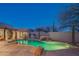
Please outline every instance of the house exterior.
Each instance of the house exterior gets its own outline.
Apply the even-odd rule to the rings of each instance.
[[[16,37],[17,35],[16,39],[24,39],[29,38],[29,34],[27,30],[21,29],[17,29],[16,32]]]
[[[28,38],[29,34],[28,35],[28,31],[21,29],[16,29],[3,27],[0,27],[0,41],[13,41],[19,39],[24,39]]]

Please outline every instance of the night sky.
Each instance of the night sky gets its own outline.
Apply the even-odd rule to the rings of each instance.
[[[59,16],[61,13],[62,12],[66,10],[71,4],[52,4],[54,3],[50,4],[46,4],[42,3],[44,4],[39,3],[41,4],[37,3],[38,4],[30,3],[27,3],[23,4],[0,4],[0,22],[2,22],[10,25],[16,28],[35,28],[43,26],[51,26],[53,23],[54,20],[56,26],[59,26],[59,20],[60,22],[59,17]]]

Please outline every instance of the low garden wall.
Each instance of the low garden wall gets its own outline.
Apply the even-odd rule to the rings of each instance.
[[[52,40],[62,41],[67,42],[72,42],[72,33],[70,32],[49,32],[49,37],[53,39]],[[75,42],[79,42],[79,32],[76,32],[75,35]]]

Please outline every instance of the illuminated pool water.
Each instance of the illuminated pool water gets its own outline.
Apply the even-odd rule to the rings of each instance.
[[[43,41],[31,40],[18,40],[15,42],[22,44],[35,46],[34,47],[42,46],[40,47],[44,48],[44,50],[48,51],[55,50],[66,49],[72,47],[71,45],[66,43],[60,42],[53,41],[55,42],[51,41]]]

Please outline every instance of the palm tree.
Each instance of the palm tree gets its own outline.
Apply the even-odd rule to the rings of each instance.
[[[62,23],[61,28],[68,28],[68,26],[71,30],[72,34],[72,44],[76,45],[75,38],[75,32],[78,32],[79,30],[79,6],[77,5],[74,5],[70,6],[68,10],[64,13],[62,14],[61,21],[61,25]]]

